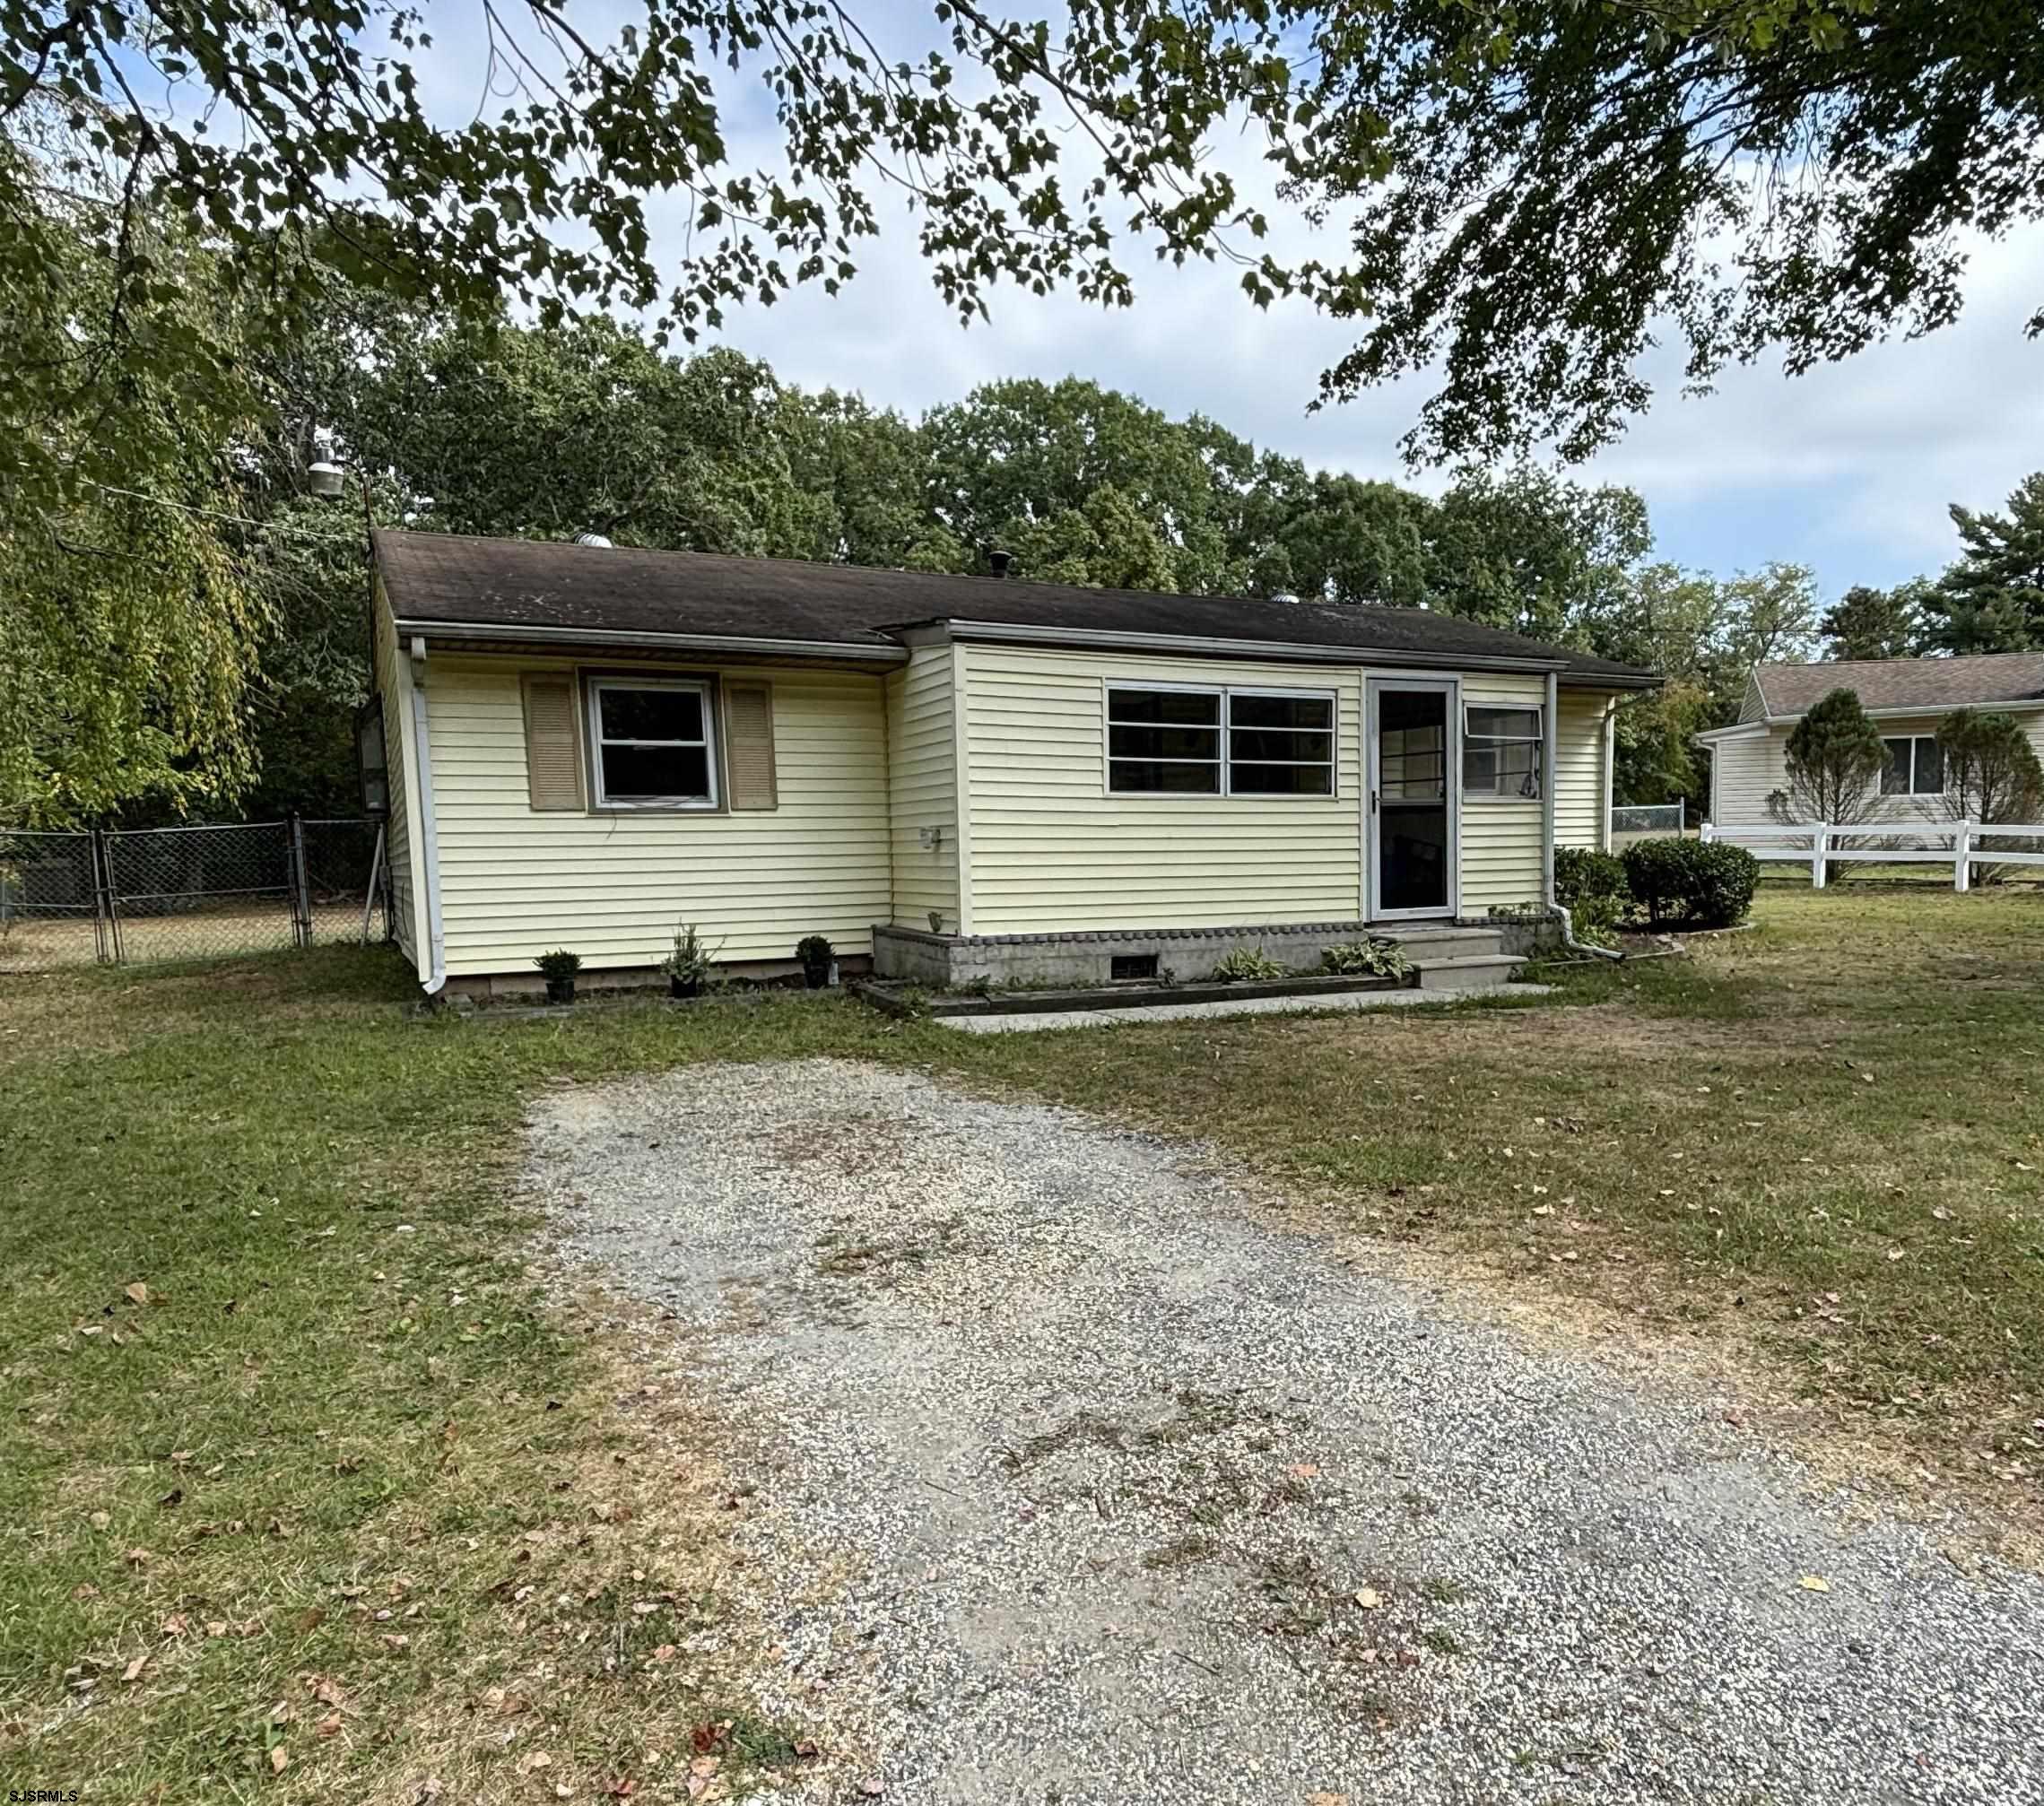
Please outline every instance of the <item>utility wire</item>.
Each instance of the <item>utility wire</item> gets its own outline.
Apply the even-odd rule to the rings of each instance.
[[[326,534],[284,525],[274,521],[264,521],[158,497],[117,486],[85,480],[92,487],[103,492],[142,500],[156,506],[268,532],[280,533],[314,541],[354,543],[352,534]]]

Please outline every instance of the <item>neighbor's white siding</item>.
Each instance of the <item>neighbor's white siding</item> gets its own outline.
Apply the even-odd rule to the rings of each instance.
[[[449,975],[528,974],[537,953],[557,946],[579,951],[588,968],[647,966],[665,956],[678,922],[694,922],[725,960],[789,959],[801,935],[822,932],[845,954],[870,952],[870,926],[891,909],[885,705],[880,676],[795,667],[746,667],[729,675],[771,684],[779,806],[761,812],[617,814],[533,812],[528,803],[520,673],[573,669],[567,662],[519,658],[459,658],[435,654],[425,678],[439,841],[444,940]]]
[[[942,644],[915,647],[906,667],[889,673],[885,681],[892,881],[891,922],[927,931],[934,913],[948,932],[957,932],[959,910],[959,818],[954,733],[953,647]],[[935,848],[923,844],[926,829],[938,838]]]
[[[1559,694],[1554,809],[1556,846],[1594,849],[1603,846],[1609,805],[1605,723],[1613,698],[1607,693],[1562,689]]]
[[[1462,810],[1460,855],[1461,874],[1460,909],[1464,915],[1482,915],[1492,907],[1540,903],[1544,886],[1544,809],[1539,799],[1465,798]],[[1467,673],[1461,679],[1463,705],[1544,708],[1545,685],[1542,677]]]
[[[1768,728],[1763,734],[1711,742],[1710,821],[1719,826],[1735,827],[1770,823],[1767,798],[1772,792],[1787,790],[1786,747],[1792,729],[1787,725]],[[1941,796],[1875,796],[1871,797],[1861,819],[1868,821],[1944,821],[1948,816]],[[1877,716],[1875,725],[1884,738],[1935,735],[1944,715],[1934,712],[1915,717]],[[2044,714],[2021,716],[2030,737],[2044,758]]]
[[[417,968],[424,933],[415,914],[423,889],[415,880],[424,849],[413,842],[410,788],[417,771],[409,679],[409,661],[397,645],[394,621],[381,596],[379,586],[374,619],[375,684],[380,699],[385,741],[389,803],[385,852],[389,866],[394,933],[400,949]]]
[[[1361,673],[1322,666],[1121,656],[976,645],[961,647],[972,933],[984,934],[1173,926],[1222,926],[1353,920],[1361,914]],[[1109,796],[1106,792],[1103,690],[1109,678],[1118,683],[1228,684],[1335,691],[1337,709],[1336,795],[1290,798]]]

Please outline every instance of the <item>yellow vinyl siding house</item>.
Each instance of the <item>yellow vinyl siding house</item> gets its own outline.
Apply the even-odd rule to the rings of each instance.
[[[405,533],[378,534],[377,675],[391,770],[390,840],[399,942],[428,989],[528,989],[541,951],[572,948],[595,980],[645,976],[691,922],[730,970],[763,976],[791,970],[797,940],[823,933],[846,966],[947,981],[966,971],[1067,975],[1129,959],[1196,964],[1245,941],[1302,956],[1372,928],[1413,934],[1551,902],[1553,847],[1602,844],[1607,813],[1611,706],[1653,676],[1425,612],[1139,595],[995,579]]]

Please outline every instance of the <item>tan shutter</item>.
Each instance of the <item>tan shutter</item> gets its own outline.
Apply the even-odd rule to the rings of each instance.
[[[575,679],[568,675],[532,675],[523,679],[523,690],[529,804],[535,812],[579,811],[583,806],[579,768],[580,723]]]
[[[727,761],[727,793],[729,807],[735,811],[776,809],[778,802],[770,685],[762,682],[726,683],[724,691]]]

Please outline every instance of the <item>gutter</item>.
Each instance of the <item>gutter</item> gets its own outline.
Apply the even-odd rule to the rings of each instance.
[[[552,645],[602,647],[637,647],[703,654],[730,652],[801,656],[820,656],[890,665],[906,664],[909,656],[906,647],[860,643],[778,638],[757,636],[684,634],[654,631],[631,631],[470,621],[449,622],[410,618],[395,622],[399,634],[454,643],[510,640]]]
[[[1457,652],[1441,648],[1398,649],[1362,646],[1335,646],[1100,629],[1055,627],[953,619],[944,623],[954,639],[1161,653],[1184,656],[1227,656],[1290,663],[1322,663],[1352,666],[1379,665],[1557,674],[1570,669],[1565,660]],[[1659,677],[1622,678],[1608,673],[1581,673],[1583,682],[1592,687],[1645,690],[1661,687]]]
[[[427,997],[438,996],[447,983],[446,961],[436,821],[426,695],[422,685],[428,654],[424,638],[414,632],[410,642],[412,673],[411,695],[419,780],[418,802],[422,845],[423,885],[427,911],[428,942],[428,968],[420,983]]]

